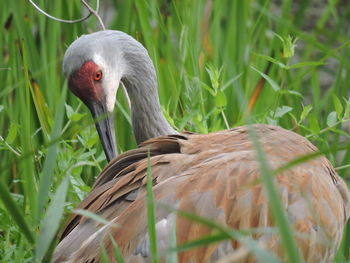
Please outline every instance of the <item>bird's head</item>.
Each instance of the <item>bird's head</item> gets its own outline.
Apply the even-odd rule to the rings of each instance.
[[[117,155],[115,134],[113,113],[117,91],[121,77],[125,68],[122,64],[124,63],[123,55],[120,48],[115,44],[117,31],[101,31],[87,35],[83,35],[72,43],[68,48],[64,56],[63,71],[68,80],[69,89],[84,102],[91,112],[96,121],[96,125],[108,162]],[[119,32],[123,37],[128,35]]]
[[[116,146],[113,112],[116,99],[116,95],[120,82],[122,81],[130,98],[133,122],[133,128],[137,142],[141,142],[147,139],[163,134],[176,133],[166,121],[161,111],[158,97],[156,75],[153,63],[146,49],[136,40],[123,32],[110,30],[105,30],[82,36],[73,42],[68,48],[64,56],[63,69],[65,75],[68,79],[69,89],[87,105],[96,121],[96,125],[108,162],[117,155]],[[153,121],[152,125],[149,123]]]

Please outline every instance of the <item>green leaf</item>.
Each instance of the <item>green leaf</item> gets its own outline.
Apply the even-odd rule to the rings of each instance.
[[[339,99],[334,93],[332,96],[332,97],[335,109],[336,112],[339,120],[340,120],[343,112],[343,108],[342,104]]]
[[[278,125],[278,121],[275,119],[271,118],[267,116],[266,119],[266,120],[268,124],[277,126]]]
[[[201,87],[205,89],[210,92],[211,95],[214,96],[216,95],[216,91],[214,90],[206,84],[204,83],[202,83]]]
[[[315,114],[310,114],[309,119],[310,130],[315,134],[316,134],[320,133],[320,129],[319,124],[317,118],[313,115]]]
[[[74,110],[73,109],[70,105],[66,104],[65,105],[66,113],[68,118],[70,119],[71,115],[74,114]]]
[[[288,106],[280,106],[282,107],[278,107],[275,112],[274,115],[275,118],[279,118],[283,117],[286,113],[290,112],[293,108]]]
[[[11,124],[8,134],[6,138],[6,142],[9,144],[12,144],[15,139],[16,139],[18,131],[18,125],[15,123],[11,123]]]
[[[215,97],[215,103],[216,107],[226,107],[227,105],[227,101],[226,96],[223,91],[219,90],[218,89],[217,94]]]
[[[336,125],[337,119],[337,113],[334,111],[333,111],[330,113],[329,114],[327,118],[327,123],[328,127],[332,127]]]
[[[307,116],[308,116],[312,109],[312,105],[310,104],[304,107],[300,117],[300,122],[303,122]]]
[[[77,113],[75,113],[71,115],[70,119],[74,122],[76,122],[80,120],[84,117],[85,114]]]
[[[284,57],[289,58],[293,57],[295,52],[296,43],[298,39],[297,37],[295,38],[289,35],[288,35],[283,43],[283,55]]]
[[[220,78],[222,71],[223,68],[222,67],[218,70],[213,64],[208,64],[205,68],[209,75],[211,82],[212,86],[215,91],[219,89],[220,85]]]
[[[294,52],[296,45],[296,43],[298,39],[297,37],[293,37],[289,35],[287,37],[283,37],[275,33],[275,37],[276,35],[282,43],[283,47],[283,51],[282,53],[283,57],[288,58],[292,57],[294,56]]]
[[[3,111],[4,107],[3,105],[0,105],[0,113]]]
[[[274,91],[276,91],[280,90],[280,87],[279,86],[274,80],[264,73],[255,68],[256,67],[250,66],[253,70],[260,74],[271,86]]]
[[[70,105],[66,104],[65,103],[66,112],[68,119],[69,119],[74,122],[81,120],[84,116],[85,114],[78,113],[74,111]]]

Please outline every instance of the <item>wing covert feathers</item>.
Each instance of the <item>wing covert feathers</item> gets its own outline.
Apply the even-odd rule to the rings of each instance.
[[[255,151],[245,127],[238,127],[233,129],[204,135],[186,134],[163,136],[146,141],[137,149],[129,151],[112,160],[99,176],[92,191],[79,207],[101,215],[112,223],[106,227],[77,215],[73,216],[63,233],[62,239],[55,252],[55,262],[100,262],[100,247],[102,243],[113,263],[114,257],[110,236],[115,239],[127,262],[149,262],[149,257],[145,193],[147,158],[149,153],[154,185],[154,195],[156,202],[166,204],[216,221],[232,229],[244,230],[255,229],[254,233],[249,235],[265,248],[279,257],[283,262],[284,256],[279,237],[275,230],[273,218],[269,210],[267,197],[260,181],[260,170]],[[299,249],[306,262],[331,262],[339,245],[345,223],[349,216],[349,191],[345,183],[336,173],[327,159],[322,156],[295,166],[276,175],[275,180],[287,217],[295,233],[295,238]],[[268,125],[253,125],[270,166],[275,169],[296,158],[318,150],[308,140],[288,130]],[[214,230],[179,216],[175,215],[157,205],[157,229],[160,254],[165,252],[169,245],[170,230],[176,223],[176,240],[179,245],[213,233]],[[254,256],[235,239],[180,253],[178,257],[179,262],[210,262],[225,258],[239,258],[238,262],[259,262]]]

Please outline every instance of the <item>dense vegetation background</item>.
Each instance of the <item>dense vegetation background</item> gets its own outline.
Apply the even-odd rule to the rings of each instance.
[[[176,129],[204,133],[245,124],[249,115],[254,122],[276,124],[295,131],[308,138],[324,151],[343,178],[349,183],[350,150],[348,146],[350,127],[348,121],[350,110],[349,95],[350,73],[350,6],[347,1],[333,0],[326,1],[310,0],[299,1],[179,0],[140,0],[130,1],[115,0],[101,2],[100,13],[108,28],[127,32],[144,44],[149,51],[157,71],[160,97],[165,115]],[[91,118],[85,106],[69,92],[61,70],[62,59],[67,46],[79,36],[100,29],[94,17],[80,24],[65,24],[53,21],[38,12],[26,1],[0,1],[1,52],[0,79],[0,188],[0,262],[41,262],[47,253],[64,216],[82,200],[106,161]],[[123,151],[136,147],[131,128],[129,110],[123,93],[119,91],[116,114],[118,149]],[[40,1],[36,3],[47,12],[57,17],[68,19],[80,18],[85,11],[79,1]],[[346,239],[337,256],[337,262],[345,262],[349,254],[350,232],[348,227]],[[93,8],[97,2],[91,1]]]

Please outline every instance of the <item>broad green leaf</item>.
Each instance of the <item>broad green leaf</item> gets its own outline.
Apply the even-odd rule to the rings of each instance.
[[[308,116],[312,109],[312,105],[310,104],[304,107],[302,112],[300,116],[300,122],[303,122],[307,116]]]
[[[342,118],[343,108],[342,104],[339,99],[334,93],[332,96],[332,97],[336,113],[337,113],[337,116],[339,120]]]
[[[330,112],[327,118],[327,123],[328,127],[332,127],[335,126],[335,125],[337,121],[337,113],[335,111],[331,111],[333,112]]]
[[[219,90],[218,90],[216,95],[215,98],[215,103],[216,107],[226,107],[227,105],[227,101],[226,96],[223,91]]]
[[[309,117],[309,122],[310,130],[315,134],[319,134],[320,132],[320,128],[319,123],[317,119],[314,115],[315,114],[310,114]]]
[[[267,116],[266,119],[266,120],[268,124],[277,126],[278,125],[278,121],[275,119],[271,118]]]
[[[77,113],[75,113],[71,115],[70,119],[74,122],[80,121],[84,116],[86,114]]]
[[[66,112],[68,119],[69,119],[74,122],[81,120],[84,116],[84,114],[78,113],[74,111],[70,105],[66,104],[65,103]]]
[[[284,116],[284,115],[292,110],[293,110],[293,108],[288,106],[280,106],[282,107],[278,107],[275,112],[274,115],[275,118],[280,118]]]

